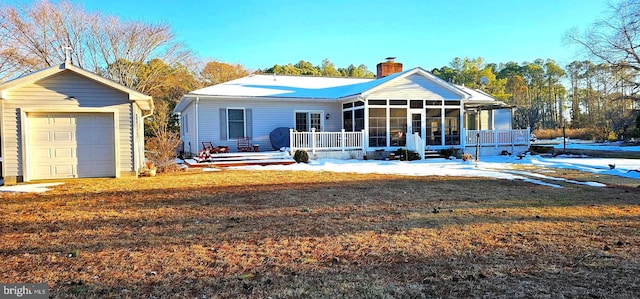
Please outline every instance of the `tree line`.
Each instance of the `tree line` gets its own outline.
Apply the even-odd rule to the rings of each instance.
[[[639,104],[635,98],[634,85],[629,83],[638,73],[627,69],[616,68],[606,63],[595,64],[590,61],[575,61],[566,66],[561,66],[551,59],[537,59],[532,62],[487,63],[481,58],[454,58],[449,65],[432,69],[432,73],[442,79],[452,83],[482,90],[496,98],[518,107],[514,116],[515,125],[521,128],[530,127],[534,130],[564,128],[587,128],[591,130],[592,138],[605,139],[624,135],[631,136],[638,136],[637,125]]]
[[[337,68],[329,59],[325,59],[318,65],[302,60],[296,63],[278,64],[263,69],[249,70],[241,65],[212,60],[197,56],[185,45],[177,41],[169,24],[122,19],[112,15],[87,11],[78,3],[66,1],[52,2],[42,0],[29,4],[0,4],[0,71],[0,82],[66,61],[64,47],[72,47],[70,59],[73,64],[98,74],[153,97],[157,107],[156,116],[148,119],[148,135],[158,135],[160,129],[171,131],[176,130],[155,120],[168,118],[160,114],[168,114],[183,94],[196,89],[246,76],[251,73],[270,73],[285,75],[373,78],[374,74],[363,64]],[[431,69],[432,73],[449,82],[483,90],[496,98],[516,106],[515,123],[517,127],[530,127],[535,130],[564,127],[593,129],[595,138],[606,138],[612,135],[639,136],[640,120],[638,116],[640,85],[640,53],[636,53],[640,28],[636,25],[640,9],[640,0],[621,0],[609,6],[603,17],[584,31],[573,29],[567,32],[565,40],[580,47],[594,59],[575,61],[567,65],[559,65],[552,59],[537,59],[531,62],[512,62],[488,63],[482,58],[454,58],[447,66]]]
[[[87,11],[78,3],[68,1],[52,2],[44,0],[26,4],[0,4],[0,83],[26,74],[62,63],[67,59],[64,48],[71,47],[70,63],[153,97],[156,108],[155,117],[147,118],[146,135],[151,136],[158,135],[167,125],[169,131],[175,131],[176,122],[161,123],[157,119],[168,119],[164,114],[168,114],[183,95],[198,88],[221,83],[246,76],[253,72],[241,65],[212,60],[197,56],[185,45],[177,41],[169,24],[120,19],[113,15]],[[336,69],[333,63],[326,59],[317,67],[303,60],[295,64],[277,65],[253,73],[276,73],[284,75],[346,76],[368,78],[374,75],[363,65]]]

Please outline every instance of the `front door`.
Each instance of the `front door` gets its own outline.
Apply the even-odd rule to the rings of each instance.
[[[410,114],[410,127],[408,131],[412,134],[417,133],[421,138],[422,139],[424,135],[425,129],[423,125],[425,123],[424,120],[424,113],[423,109],[411,109]]]
[[[424,121],[423,116],[423,110],[421,109],[412,109],[411,112],[411,117],[410,132],[413,133],[418,133],[419,136],[422,137],[424,136],[424,129],[423,125]]]

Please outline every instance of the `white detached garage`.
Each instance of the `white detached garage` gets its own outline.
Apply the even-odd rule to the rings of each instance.
[[[144,135],[143,118],[151,114],[153,107],[152,98],[68,63],[65,63],[24,76],[0,85],[0,115],[2,115],[0,144],[2,156],[2,171],[6,185],[25,181],[49,179],[103,177],[118,177],[122,175],[137,175],[144,161]]]

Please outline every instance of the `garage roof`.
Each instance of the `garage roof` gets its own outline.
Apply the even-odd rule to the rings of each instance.
[[[100,76],[96,74],[73,65],[69,63],[61,63],[63,64],[53,66],[6,82],[0,85],[0,99],[5,99],[7,96],[7,91],[17,87],[32,83],[65,71],[70,71],[87,78],[112,88],[120,91],[129,95],[129,100],[133,101],[143,110],[152,111],[154,106],[152,97],[141,93],[118,83]]]

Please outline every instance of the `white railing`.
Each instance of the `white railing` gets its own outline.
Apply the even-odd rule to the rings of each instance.
[[[311,132],[296,132],[292,129],[290,129],[290,147],[292,153],[299,149],[310,151],[314,153],[317,151],[326,151],[339,150],[343,151],[348,150],[360,150],[364,151],[364,130],[359,132],[346,132],[344,129],[339,132],[317,132],[313,127]]]
[[[419,154],[421,159],[425,159],[425,148],[426,150],[425,141],[420,137],[419,133],[412,133],[411,136],[410,141],[407,145],[409,150],[411,150]]]
[[[530,141],[530,128],[525,129],[511,130],[465,130],[465,144],[468,146],[472,146],[478,143],[480,146],[521,145],[529,145]],[[479,141],[477,138],[477,133],[479,138]]]

